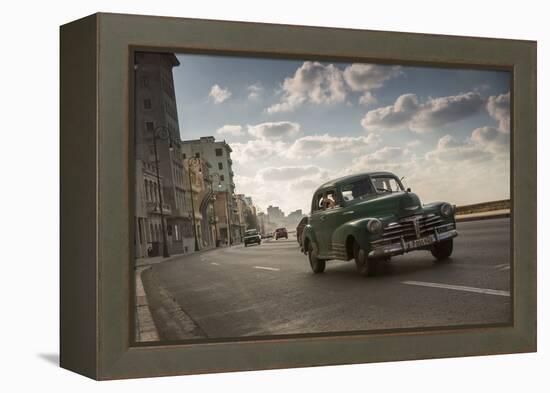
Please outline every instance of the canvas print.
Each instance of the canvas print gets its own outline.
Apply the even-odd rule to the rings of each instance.
[[[289,59],[192,53],[136,52],[133,65],[134,173],[134,308],[133,335],[135,343],[174,343],[237,339],[242,340],[330,334],[359,334],[407,329],[453,328],[510,324],[512,319],[510,213],[511,73],[501,69],[332,61],[321,59]]]

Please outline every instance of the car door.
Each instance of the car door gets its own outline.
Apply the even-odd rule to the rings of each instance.
[[[315,236],[319,254],[326,254],[328,250],[325,243],[322,239],[323,222],[324,220],[323,216],[324,212],[321,205],[324,193],[323,191],[318,191],[314,196],[312,202],[310,219],[309,220],[309,224],[313,230]]]
[[[336,229],[340,224],[342,212],[342,204],[340,199],[338,196],[336,188],[326,189],[323,196],[324,201],[330,200],[334,200],[334,205],[325,207],[322,211],[322,215],[320,217],[320,238],[319,242],[324,244],[322,248],[325,252],[320,253],[322,256],[327,255],[331,257],[340,253],[340,244],[332,237]]]

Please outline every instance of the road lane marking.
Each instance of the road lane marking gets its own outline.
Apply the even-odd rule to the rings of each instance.
[[[258,266],[254,266],[253,268],[257,269],[261,269],[273,271],[278,271],[281,269],[268,267]]]
[[[472,287],[467,286],[444,284],[427,282],[413,281],[403,281],[402,283],[404,284],[421,286],[438,288],[456,290],[478,293],[493,295],[502,296],[511,296],[509,291],[489,289]]]
[[[494,267],[498,269],[499,268],[503,268],[508,267],[509,269],[509,265],[508,263],[504,263],[504,264],[495,265]]]
[[[220,264],[219,263],[211,262],[211,265],[219,266]]]

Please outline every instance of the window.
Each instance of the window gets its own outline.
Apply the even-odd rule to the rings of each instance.
[[[224,181],[224,175],[220,175],[220,181]]]
[[[215,151],[216,156],[222,156],[223,154],[223,152],[221,148],[216,148]]]
[[[218,165],[218,169],[221,170],[223,169],[223,163],[219,162]]]
[[[356,199],[360,199],[364,198],[369,195],[375,193],[371,183],[368,178],[366,178],[344,185],[341,190],[344,201],[351,201]]]
[[[322,204],[324,209],[331,209],[336,207],[339,206],[337,199],[335,190],[330,190],[325,193],[323,200],[322,198]]]
[[[312,211],[316,211],[324,209],[323,208],[323,192],[316,194],[314,198],[312,207]]]
[[[200,158],[200,153],[198,152],[196,152],[195,155],[196,158]]]
[[[146,127],[147,131],[151,131],[150,132],[154,131],[154,123],[149,121],[147,122],[146,123]]]
[[[151,100],[149,99],[145,99],[144,102],[144,108],[147,109],[151,109],[152,103],[151,105]]]
[[[404,191],[401,185],[397,179],[391,176],[375,176],[377,177],[372,177],[372,181],[375,187],[377,192],[393,192]]]
[[[186,157],[186,153],[183,153],[183,158],[185,161]]]
[[[149,78],[146,76],[145,75],[142,79],[142,82],[144,87],[148,87],[149,85]]]

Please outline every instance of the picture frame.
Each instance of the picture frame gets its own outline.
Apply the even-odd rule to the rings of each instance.
[[[62,26],[60,31],[61,151],[60,363],[61,367],[98,380],[375,362],[529,352],[536,351],[537,325],[536,302],[536,203],[537,183],[536,160],[536,42],[527,41],[251,23],[99,13]],[[247,55],[268,57],[374,61],[382,63],[504,69],[513,72],[511,94],[511,224],[512,229],[511,296],[513,307],[513,324],[505,326],[470,326],[458,329],[435,328],[287,337],[280,338],[215,340],[197,343],[136,345],[132,336],[134,283],[131,245],[133,237],[132,110],[133,95],[131,73],[133,54],[139,50],[173,51],[186,50],[196,53]]]

